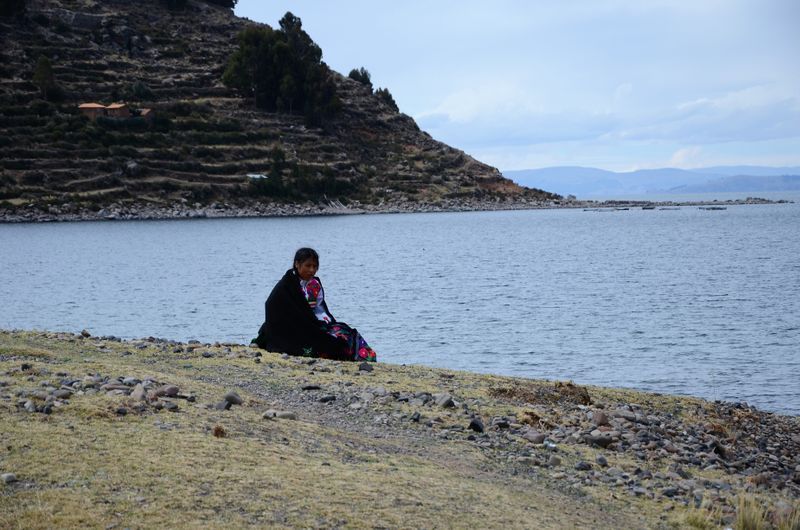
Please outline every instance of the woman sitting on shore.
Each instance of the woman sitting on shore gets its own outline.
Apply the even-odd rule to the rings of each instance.
[[[328,310],[321,282],[316,276],[319,266],[318,252],[310,248],[301,248],[295,254],[293,266],[274,287],[265,304],[265,321],[259,330],[258,336],[254,341],[260,348],[296,355],[340,360],[363,361],[376,361],[376,354],[355,329],[342,322],[338,322]]]

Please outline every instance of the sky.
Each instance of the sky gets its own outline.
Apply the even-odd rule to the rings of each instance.
[[[301,19],[305,30],[322,49],[324,62],[345,76],[353,68],[364,67],[370,72],[374,86],[388,88],[401,109],[432,136],[502,170],[529,169],[554,166],[586,166],[618,171],[665,167],[693,168],[721,165],[800,166],[800,26],[800,0],[591,0],[539,1],[408,0],[401,2],[354,0],[239,0],[234,13],[275,27],[288,10]]]

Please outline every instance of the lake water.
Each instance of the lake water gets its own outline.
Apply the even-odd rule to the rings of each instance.
[[[769,410],[800,415],[800,205],[729,206],[724,212],[687,207],[675,210],[589,212],[566,210],[349,216],[337,217],[0,225],[0,328],[90,331],[96,335],[249,342],[261,324],[265,297],[287,268],[297,247],[310,245],[321,251],[321,277],[334,316],[355,325],[378,352],[379,360],[657,391],[748,402]]]

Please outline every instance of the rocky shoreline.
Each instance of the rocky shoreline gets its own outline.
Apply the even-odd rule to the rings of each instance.
[[[647,209],[681,207],[725,207],[735,205],[770,204],[781,204],[793,202],[785,200],[772,200],[751,197],[746,199],[719,201],[662,201],[616,200],[597,201],[568,198],[560,201],[543,201],[531,198],[511,199],[446,199],[431,203],[402,200],[395,200],[374,204],[363,204],[355,200],[345,204],[337,200],[320,203],[306,203],[294,204],[267,202],[257,202],[240,204],[214,203],[206,205],[186,201],[168,205],[145,203],[113,203],[103,208],[93,209],[70,203],[45,207],[33,206],[10,208],[0,206],[0,223],[61,222],[90,221],[196,219],[209,218],[237,218],[348,215],[387,213],[416,213],[548,209],[564,208],[597,210],[610,209]]]
[[[183,429],[204,429],[209,438],[231,436],[239,429],[252,430],[257,418],[287,435],[303,425],[322,438],[348,436],[354,459],[379,439],[387,458],[436,460],[440,452],[477,455],[472,465],[482,480],[516,481],[532,495],[542,487],[584,504],[589,499],[615,511],[631,504],[646,517],[634,526],[659,527],[701,516],[714,524],[733,524],[740,515],[743,494],[763,504],[765,516],[773,522],[800,515],[800,417],[765,413],[743,403],[727,403],[576,385],[569,382],[548,382],[388,364],[356,364],[275,354],[245,345],[186,343],[153,338],[126,341],[113,337],[92,337],[89,333],[1,332],[0,337],[0,415],[16,423],[69,417],[69,411],[90,402],[115,421],[153,423],[159,430],[182,430],[175,425],[182,414],[195,416]],[[36,485],[22,460],[0,452],[6,500]],[[599,523],[599,527],[633,524],[630,520]],[[233,422],[223,425],[217,415],[221,414]],[[9,446],[24,442],[11,436]]]

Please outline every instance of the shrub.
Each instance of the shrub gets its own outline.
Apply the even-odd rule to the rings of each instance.
[[[152,130],[160,132],[169,132],[172,128],[172,122],[169,117],[161,115],[159,112],[154,117],[151,122],[151,126]]]
[[[41,26],[46,27],[50,26],[50,20],[45,14],[41,13],[36,13],[32,18],[32,20]]]
[[[121,118],[99,116],[95,122],[100,128],[111,130],[134,131],[145,131],[150,127],[150,123],[146,119],[141,117]]]
[[[42,95],[43,99],[53,101],[60,101],[63,97],[63,91],[56,83],[51,62],[47,57],[40,55],[37,62],[32,80],[34,84],[38,87]]]
[[[376,96],[385,103],[396,112],[399,112],[399,109],[393,97],[390,92],[387,88],[378,88],[375,92]]]
[[[15,16],[20,15],[24,13],[26,9],[26,4],[25,0],[0,0],[0,16],[7,17]]]
[[[164,109],[168,115],[170,114],[174,116],[187,117],[193,114],[196,114],[200,116],[206,116],[213,113],[213,109],[208,104],[185,101],[178,101],[180,102],[171,103]]]
[[[321,60],[322,52],[319,47],[302,28],[301,20],[288,11],[280,21],[280,29],[250,26],[238,34],[239,47],[228,60],[222,79],[227,86],[238,89],[252,98],[256,107],[269,111],[303,112],[309,125],[322,125],[339,112],[341,105],[336,95],[336,88],[329,69]]]
[[[209,184],[204,184],[192,188],[191,193],[191,200],[202,203],[207,201],[214,196],[214,191],[213,187]]]
[[[123,146],[113,145],[108,148],[109,155],[117,157],[137,157],[139,154],[138,150],[132,147],[128,146]]]
[[[199,158],[218,159],[224,157],[223,153],[216,149],[208,147],[202,146],[197,146],[192,151],[192,155]]]
[[[20,180],[23,185],[38,186],[44,184],[48,180],[46,175],[40,171],[32,171],[26,173],[22,176]]]
[[[207,3],[218,5],[225,8],[234,9],[238,0],[206,0],[209,2]]]
[[[359,82],[368,87],[372,91],[373,86],[371,80],[371,76],[368,70],[362,67],[358,69],[352,69],[348,75],[349,78]]]
[[[30,110],[34,113],[39,116],[52,116],[55,112],[55,107],[48,102],[44,100],[36,100],[29,105]]]
[[[766,513],[761,503],[753,497],[748,495],[740,495],[738,502],[735,525],[736,530],[759,530],[766,529]]]
[[[135,101],[144,101],[142,100],[150,101],[154,99],[154,94],[147,84],[139,80],[137,80],[128,87],[124,92],[124,99],[134,100]]]
[[[166,5],[168,9],[173,11],[182,10],[187,6],[188,0],[161,0]]]

